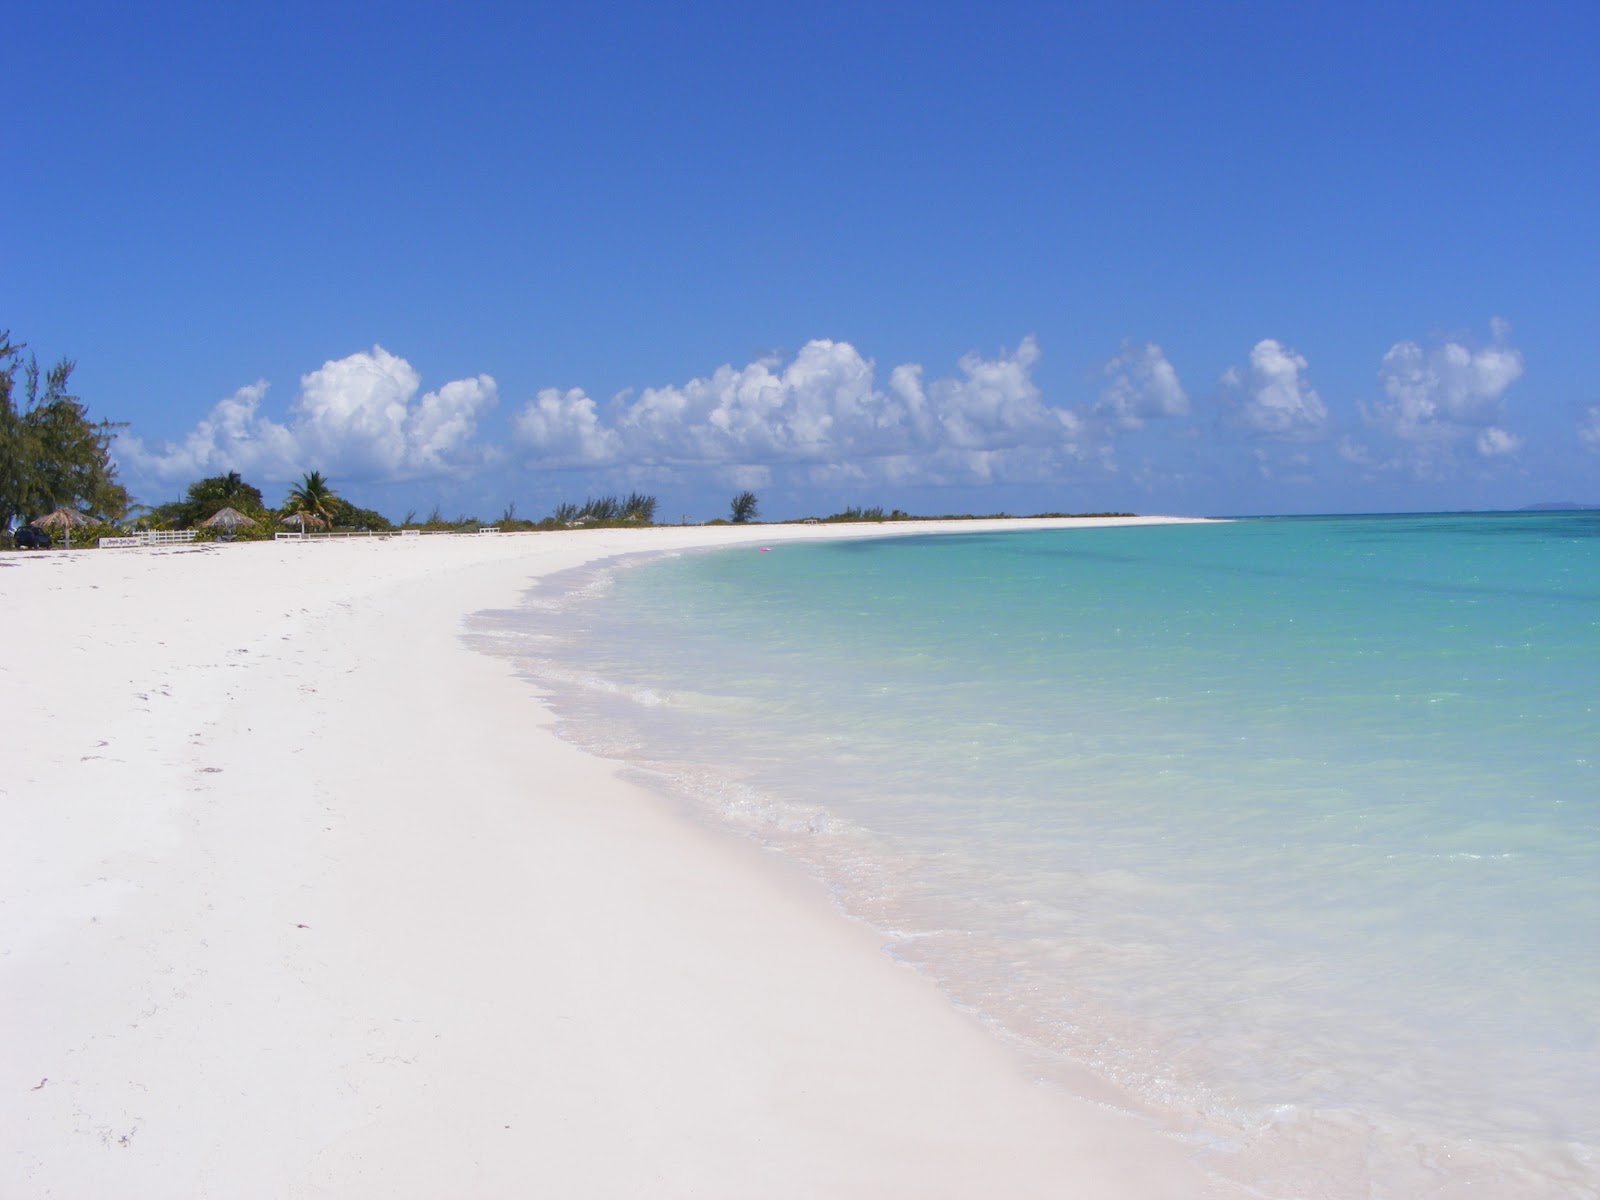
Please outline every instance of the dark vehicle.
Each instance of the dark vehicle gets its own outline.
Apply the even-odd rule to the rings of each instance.
[[[14,531],[13,539],[18,549],[48,549],[52,546],[50,535],[45,531],[29,526],[23,526]]]

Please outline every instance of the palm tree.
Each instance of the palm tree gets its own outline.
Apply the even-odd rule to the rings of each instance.
[[[319,471],[313,470],[303,476],[301,483],[290,487],[284,507],[288,514],[315,518],[331,527],[334,507],[339,499],[326,478]]]

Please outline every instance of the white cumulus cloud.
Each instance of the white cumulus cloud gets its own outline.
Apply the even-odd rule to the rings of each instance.
[[[258,413],[269,387],[264,380],[242,388],[220,401],[180,440],[149,449],[137,435],[119,438],[113,446],[119,462],[126,463],[143,473],[164,480],[189,480],[237,469],[276,479],[289,478],[299,454],[298,444],[290,430]]]
[[[1314,441],[1325,437],[1331,431],[1327,407],[1305,377],[1309,364],[1302,355],[1271,338],[1260,340],[1250,352],[1248,368],[1231,367],[1222,375],[1222,401],[1226,420],[1255,435],[1280,441]]]
[[[282,424],[259,411],[268,387],[263,380],[220,401],[182,440],[147,447],[139,438],[127,438],[120,452],[137,471],[164,481],[183,481],[232,470],[271,481],[288,480],[311,468],[336,476],[379,482],[465,474],[486,460],[487,450],[476,441],[477,421],[497,400],[496,382],[488,375],[451,382],[416,399],[421,378],[407,361],[378,347],[329,362],[301,378],[299,394]]]
[[[1478,453],[1485,458],[1499,457],[1516,453],[1522,447],[1522,439],[1498,427],[1491,426],[1479,431],[1475,443]]]
[[[1523,355],[1508,343],[1509,330],[1503,321],[1491,322],[1492,338],[1490,345],[1475,349],[1461,340],[1449,340],[1428,349],[1411,340],[1395,343],[1384,356],[1378,374],[1387,399],[1362,408],[1368,422],[1405,443],[1455,442],[1474,436],[1479,451],[1487,456],[1506,453],[1507,435],[1483,437],[1501,420],[1504,394],[1524,372]]]
[[[1012,352],[988,358],[972,353],[959,360],[959,375],[925,382],[919,364],[894,367],[880,388],[874,363],[848,343],[823,339],[807,342],[788,364],[771,355],[738,367],[726,364],[705,377],[621,395],[602,408],[581,390],[541,392],[515,415],[515,436],[537,465],[720,468],[725,477],[769,477],[772,466],[799,467],[815,482],[873,478],[903,482],[1035,477],[1065,456],[1076,457],[1077,415],[1045,404],[1030,373],[1040,354],[1036,341],[1029,336]]]
[[[427,393],[409,413],[405,422],[407,445],[403,460],[412,476],[458,473],[475,465],[484,457],[484,451],[474,443],[479,417],[496,405],[498,397],[496,381],[486,373],[472,378],[448,382],[436,392]]]
[[[300,395],[290,413],[300,446],[319,461],[339,460],[380,476],[391,476],[399,470],[406,456],[406,423],[409,399],[417,392],[421,377],[406,361],[375,346],[370,353],[360,353],[329,362],[300,379]]]
[[[1094,409],[1095,413],[1116,427],[1129,430],[1142,428],[1147,420],[1188,415],[1190,410],[1189,399],[1174,368],[1156,343],[1134,344],[1130,339],[1124,341],[1120,352],[1104,365],[1102,372],[1106,380]]]
[[[616,433],[602,427],[595,402],[576,387],[563,392],[555,388],[546,388],[520,410],[514,421],[515,435],[525,444],[539,448],[551,465],[595,465],[614,462],[620,452],[620,441]]]

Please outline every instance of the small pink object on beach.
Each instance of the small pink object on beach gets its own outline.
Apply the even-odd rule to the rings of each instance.
[[[763,553],[770,553],[771,549],[768,547],[759,548],[758,552]]]

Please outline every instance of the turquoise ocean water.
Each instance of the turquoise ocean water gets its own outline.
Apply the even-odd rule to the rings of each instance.
[[[1050,1078],[1078,1089],[1092,1076],[1190,1146],[1214,1172],[1271,1196],[1582,1196],[1600,1188],[1600,513],[1246,520],[1217,524],[777,544],[611,565],[530,595],[527,608],[480,619],[549,694],[567,737],[624,760],[708,821],[738,828],[815,871],[840,903]]]

